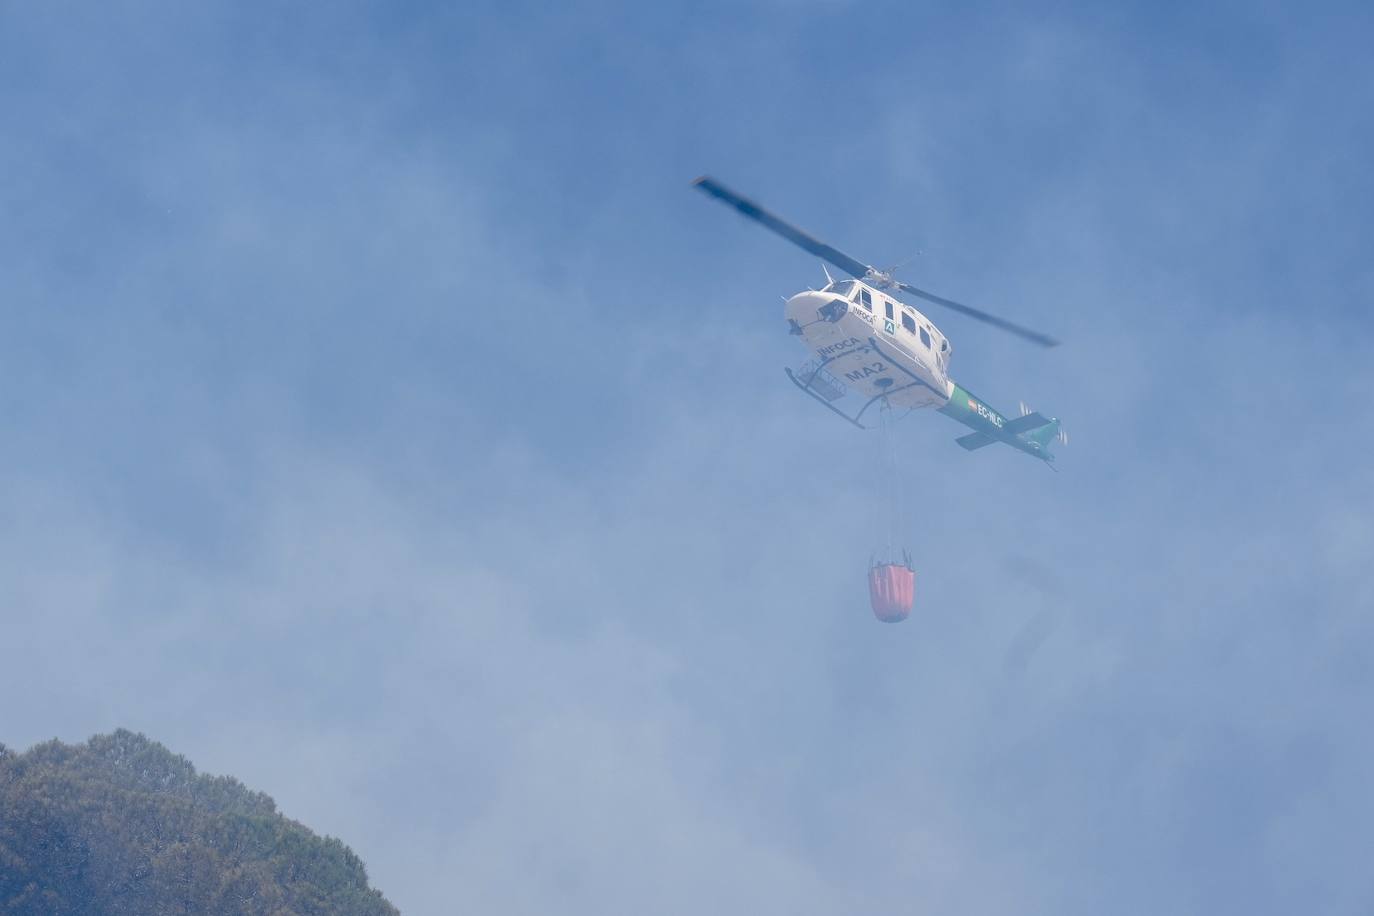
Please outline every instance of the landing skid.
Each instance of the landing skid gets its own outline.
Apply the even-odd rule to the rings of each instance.
[[[901,364],[887,356],[878,346],[875,339],[869,338],[869,345],[856,350],[852,349],[820,361],[813,369],[805,374],[803,382],[789,367],[783,369],[794,385],[826,408],[860,429],[871,429],[860,422],[864,414],[873,404],[883,400],[898,392],[919,386],[930,387],[927,383],[908,371]],[[891,362],[914,380],[907,384],[889,388],[870,398],[855,415],[851,416],[835,407],[830,401],[822,397],[812,388],[812,384],[818,377],[827,364],[841,356],[851,355],[855,352],[865,352],[870,350]]]

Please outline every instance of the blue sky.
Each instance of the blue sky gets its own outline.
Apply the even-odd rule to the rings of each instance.
[[[665,5],[149,3],[0,3],[0,401],[5,459],[0,465],[0,740],[13,747],[129,726],[275,797],[285,813],[351,844],[386,894],[407,913],[960,911],[970,913],[1367,912],[1374,893],[1359,853],[1370,843],[1371,570],[1370,369],[1371,16],[1358,5],[869,5],[839,2]],[[954,378],[1004,409],[1021,400],[1063,418],[1073,438],[1056,475],[1008,449],[964,453],[947,418],[914,416],[898,432],[919,606],[898,628],[871,620],[863,581],[890,491],[876,445],[795,394],[779,370],[805,358],[783,328],[780,298],[822,279],[816,262],[689,188],[706,171],[862,259],[889,265],[921,250],[905,278],[1062,337],[1049,353],[933,311],[955,346]]]

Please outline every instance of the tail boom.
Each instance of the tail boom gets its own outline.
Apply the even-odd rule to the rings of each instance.
[[[1060,421],[1056,418],[1047,418],[1032,410],[1014,419],[1005,416],[959,385],[954,384],[950,400],[938,410],[975,431],[972,435],[963,436],[956,442],[966,449],[973,450],[999,441],[1048,463],[1054,459],[1047,446],[1060,435]]]

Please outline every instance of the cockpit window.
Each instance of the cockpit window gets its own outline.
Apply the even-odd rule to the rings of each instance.
[[[855,287],[857,285],[855,280],[843,280],[833,282],[826,287],[824,291],[847,298],[849,298]]]

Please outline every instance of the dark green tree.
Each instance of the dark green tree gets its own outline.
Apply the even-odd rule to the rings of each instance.
[[[394,916],[398,911],[368,884],[363,862],[338,839],[320,837],[278,813],[272,799],[228,777],[201,776],[187,760],[139,734],[121,730],[74,747],[52,740],[19,755],[0,745],[0,914],[19,916],[160,916],[165,913],[241,916]]]

